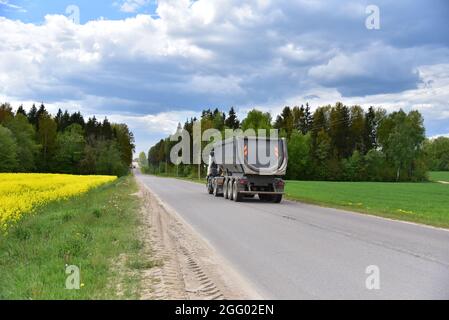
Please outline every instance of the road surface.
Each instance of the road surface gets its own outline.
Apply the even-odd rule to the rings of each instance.
[[[241,275],[247,279],[264,298],[279,299],[449,299],[449,231],[339,210],[288,201],[284,201],[280,204],[262,203],[255,199],[239,203],[209,195],[204,185],[182,180],[137,174],[136,177],[142,181],[166,203],[174,209],[227,260]],[[379,289],[367,289],[367,279],[370,288],[375,285],[376,267],[379,272]]]

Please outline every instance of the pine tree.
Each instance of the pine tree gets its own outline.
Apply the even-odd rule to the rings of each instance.
[[[101,125],[101,135],[104,139],[108,140],[112,139],[113,135],[112,128],[110,123],[106,117],[103,121],[103,122]]]
[[[27,114],[25,110],[22,105],[20,105],[16,112],[16,115],[21,114],[25,116],[26,118]]]
[[[374,108],[371,106],[368,110],[365,115],[365,124],[363,136],[365,151],[367,152],[372,149],[375,149],[377,146],[376,140],[377,132],[376,128],[377,126],[376,116]]]
[[[313,119],[310,108],[308,103],[306,103],[306,107],[304,111],[304,125],[303,130],[304,128],[303,134],[305,134],[311,130]]]
[[[28,114],[28,119],[31,124],[35,127],[37,127],[38,120],[37,111],[38,111],[35,105],[36,104],[33,104]]]
[[[283,112],[279,115],[278,115],[274,124],[274,128],[285,131],[287,138],[289,138],[294,128],[294,119],[292,111],[290,107],[286,106],[282,111]]]
[[[363,109],[359,106],[353,106],[350,110],[350,136],[349,140],[351,144],[351,155],[354,150],[356,150],[361,154],[365,154],[367,150],[366,149],[364,142],[365,118]]]
[[[95,116],[91,117],[93,118],[89,118],[86,124],[85,131],[86,137],[96,139],[99,135],[99,126],[100,126]]]
[[[329,106],[325,106],[327,107],[320,107],[316,109],[313,115],[313,120],[312,125],[310,128],[313,144],[318,134],[322,129],[325,133],[329,129],[328,118],[327,116],[331,107]]]
[[[83,117],[80,112],[74,112],[70,117],[70,124],[79,124],[83,129],[85,126],[85,122]]]
[[[44,104],[42,103],[39,108],[37,112],[37,116],[38,120],[41,116],[45,115],[49,115],[46,109]]]
[[[302,105],[301,108],[297,106],[296,106],[292,108],[293,122],[294,129],[298,130],[299,132],[303,133],[303,131],[301,129],[301,123],[304,117],[304,109]]]
[[[349,157],[351,155],[352,151],[350,140],[350,113],[348,107],[344,106],[342,103],[338,102],[335,107],[332,108],[330,112],[330,124],[329,133],[331,138],[333,150],[335,155],[340,159]]]
[[[62,116],[61,123],[61,131],[65,130],[67,127],[71,125],[70,116],[68,111],[66,110],[65,110]]]
[[[62,131],[61,125],[62,123],[62,119],[63,113],[61,109],[59,108],[57,113],[54,119],[57,125],[57,132]]]
[[[234,129],[234,130],[239,128],[240,124],[235,111],[233,107],[231,107],[227,118],[226,117],[225,124],[227,128]]]

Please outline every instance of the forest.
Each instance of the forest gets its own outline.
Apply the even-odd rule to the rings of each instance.
[[[70,113],[59,109],[55,116],[51,115],[42,103],[38,109],[34,104],[27,113],[21,105],[14,111],[11,105],[3,102],[0,106],[0,172],[26,172],[59,173],[89,175],[94,174],[122,176],[128,174],[132,161],[134,149],[134,137],[126,124],[120,124],[110,123],[107,118],[99,122],[94,116],[86,121],[80,112]]]
[[[182,127],[192,135],[194,121],[201,121],[202,131],[211,128],[219,129],[222,133],[226,129],[279,129],[279,135],[287,139],[289,159],[286,179],[295,180],[360,181],[426,181],[428,170],[449,170],[449,138],[426,139],[424,121],[419,111],[406,112],[402,110],[389,113],[384,109],[371,107],[366,110],[359,106],[347,106],[337,101],[336,105],[319,106],[312,114],[309,104],[292,107],[286,106],[274,120],[270,113],[254,109],[248,112],[245,118],[240,121],[232,107],[227,114],[217,108],[203,110],[201,117],[188,119]],[[196,165],[181,164],[177,166],[170,163],[169,158],[170,149],[175,143],[167,137],[150,148],[148,155],[140,153],[139,160],[145,171],[156,174],[174,175],[196,177],[198,169]],[[201,174],[205,175],[205,167],[200,166]]]

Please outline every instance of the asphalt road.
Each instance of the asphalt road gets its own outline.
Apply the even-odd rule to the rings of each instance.
[[[262,203],[254,199],[238,203],[208,195],[205,186],[191,182],[136,174],[137,178],[144,182],[165,202],[174,209],[250,282],[263,297],[275,299],[449,299],[449,231],[365,215],[288,201],[284,201],[280,204]],[[378,266],[380,289],[367,289],[366,282],[367,278],[373,279],[374,273],[366,273],[367,266]]]

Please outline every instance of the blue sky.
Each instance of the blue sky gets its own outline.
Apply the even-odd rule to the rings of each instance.
[[[284,105],[298,105],[308,102],[313,107],[341,101],[348,105],[381,106],[390,111],[401,108],[408,110],[416,109],[423,113],[428,136],[449,135],[449,19],[449,2],[442,0],[420,1],[378,1],[250,0],[246,1],[228,0],[112,0],[80,1],[50,0],[0,0],[0,100],[27,106],[42,101],[54,112],[59,107],[128,123],[136,135],[137,151],[147,151],[152,144],[175,129],[177,122],[198,114],[204,108],[236,106],[241,117],[254,106],[277,114]],[[367,5],[375,5],[379,10],[379,29],[367,29],[366,20],[371,13]],[[73,23],[65,10],[70,4],[79,7],[80,24]]]
[[[43,23],[45,15],[50,14],[66,14],[66,8],[71,5],[76,5],[80,10],[80,23],[85,23],[91,20],[96,20],[101,18],[118,20],[119,19],[125,19],[136,15],[136,13],[145,14],[154,14],[156,7],[156,0],[147,1],[143,0],[141,6],[139,1],[129,1],[91,0],[79,0],[75,1],[71,0],[8,0],[0,1],[0,6],[3,10],[2,15],[10,19],[18,19],[24,22],[31,23]],[[136,10],[132,11],[126,11],[126,8],[122,7],[127,2],[136,4]]]

